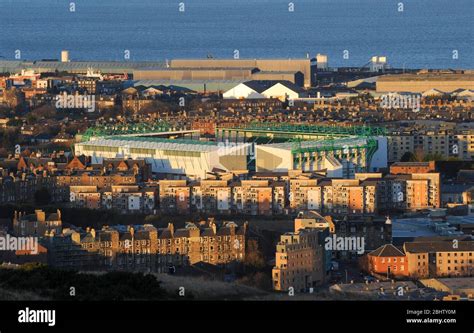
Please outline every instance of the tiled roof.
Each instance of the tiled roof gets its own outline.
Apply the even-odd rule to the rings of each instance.
[[[391,244],[386,244],[369,253],[370,256],[383,257],[392,257],[405,256],[405,254],[400,250],[393,245]]]

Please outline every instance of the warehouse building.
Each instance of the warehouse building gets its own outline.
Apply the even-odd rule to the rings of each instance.
[[[167,81],[173,81],[178,83],[182,81],[189,81],[189,82],[206,80],[211,81],[247,81],[251,80],[270,81],[287,81],[302,87],[304,84],[304,75],[298,71],[261,71],[257,68],[250,67],[248,68],[236,68],[231,67],[227,68],[181,68],[145,69],[133,71],[133,79],[139,81],[144,80]]]
[[[113,158],[118,157],[123,158],[144,159],[152,165],[152,171],[172,177],[186,177],[190,179],[205,179],[207,173],[216,169],[225,170],[246,170],[248,161],[250,144],[242,144],[237,146],[223,147],[214,142],[206,142],[194,140],[139,137],[112,136],[75,144],[75,154],[101,158]]]
[[[302,88],[289,81],[257,80],[250,81],[241,83],[223,93],[223,97],[226,99],[251,99],[274,98],[283,101],[287,99],[296,99],[304,96],[305,92]]]
[[[133,72],[133,76],[134,80],[209,80],[238,80],[249,79],[252,75],[259,70],[255,68],[249,67],[247,68],[168,68],[148,70],[137,70]]]
[[[92,69],[100,72],[103,74],[115,74],[132,73],[136,70],[143,69],[156,70],[166,68],[165,62],[161,61],[141,61],[137,62],[129,61],[71,61],[67,62],[51,61],[18,61],[2,60],[0,63],[0,72],[21,73],[22,70],[28,69],[33,70],[37,73],[54,72],[66,72],[74,74],[85,74]]]
[[[292,73],[298,81],[303,75],[303,83],[304,87],[310,87],[314,85],[315,81],[316,66],[311,64],[311,59],[307,58],[303,59],[175,59],[170,61],[170,67],[174,69],[192,68],[209,69],[214,69],[219,68],[223,69],[238,68],[257,68],[261,76],[253,79],[273,79],[277,76],[281,76],[283,72],[288,72]],[[298,84],[300,82],[292,82]]]
[[[234,87],[223,93],[223,98],[228,99],[262,99],[266,98],[263,93],[266,90],[271,87],[274,82],[270,81],[249,81],[238,84]]]
[[[137,80],[133,82],[133,87],[161,87],[163,86],[169,89],[177,91],[184,91],[188,90],[199,93],[221,93],[226,91],[236,86],[241,83],[245,82],[247,80]]]
[[[422,93],[435,89],[441,92],[450,93],[459,89],[474,90],[474,73],[466,71],[461,73],[455,72],[451,72],[447,73],[443,72],[419,72],[415,74],[386,75],[378,77],[376,84],[376,91],[381,93],[396,92],[401,92]]]

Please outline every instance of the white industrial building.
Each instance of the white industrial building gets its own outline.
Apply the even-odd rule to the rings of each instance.
[[[267,98],[275,98],[283,101],[287,99],[293,100],[302,97],[306,93],[303,89],[288,81],[284,81],[276,83],[269,88],[261,93]]]
[[[223,98],[226,99],[263,99],[266,97],[261,93],[266,89],[262,89],[260,85],[255,84],[251,83],[254,81],[248,81],[250,82],[239,83],[238,85],[223,93]]]
[[[105,158],[121,158],[146,159],[152,166],[152,171],[161,174],[185,176],[191,179],[204,179],[207,173],[215,169],[226,170],[246,170],[248,153],[251,148],[251,144],[243,144],[233,147],[222,147],[214,142],[205,142],[193,140],[153,138],[147,137],[129,137],[119,136],[117,137],[107,137],[75,144],[75,154],[89,156],[96,159]]]
[[[305,93],[304,89],[289,81],[259,81],[255,80],[242,83],[223,93],[223,98],[228,99],[259,99],[272,98],[279,99],[283,101],[286,99],[296,99],[304,96]]]

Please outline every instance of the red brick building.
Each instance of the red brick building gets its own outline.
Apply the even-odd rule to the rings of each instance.
[[[424,173],[435,172],[435,161],[430,161],[428,162],[396,162],[390,166],[390,174],[403,174]]]
[[[408,276],[408,265],[407,261],[406,256],[403,252],[391,244],[387,244],[382,246],[371,252],[367,255],[368,259],[368,271],[373,274],[378,274],[386,276]]]

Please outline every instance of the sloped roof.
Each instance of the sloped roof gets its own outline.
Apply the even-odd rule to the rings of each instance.
[[[422,93],[422,96],[441,96],[446,94],[446,93],[440,90],[433,88],[434,89],[430,89]]]
[[[393,245],[391,244],[386,244],[369,253],[370,256],[383,257],[392,257],[405,256],[405,254],[400,250]]]
[[[267,90],[278,84],[280,84],[293,91],[297,93],[301,93],[305,92],[305,90],[299,86],[291,82],[286,80],[281,80],[283,81],[276,81],[271,87],[267,88]]]
[[[242,83],[251,89],[257,92],[257,93],[261,93],[274,85],[279,81],[254,80],[250,81],[249,81]]]

